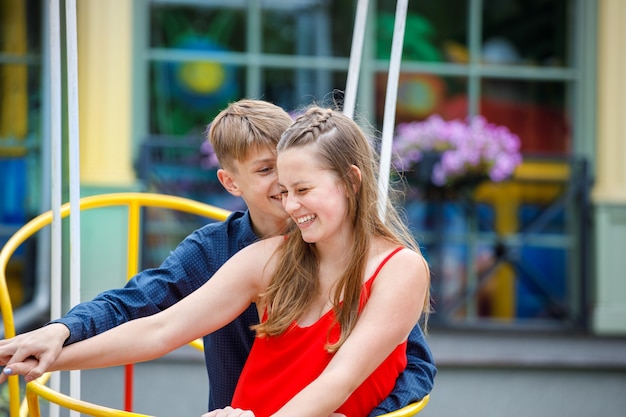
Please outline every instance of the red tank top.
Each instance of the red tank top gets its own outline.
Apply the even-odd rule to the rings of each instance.
[[[232,402],[233,407],[253,411],[256,417],[267,417],[276,412],[294,396],[321,374],[333,356],[324,349],[328,341],[334,342],[339,339],[340,325],[334,323],[335,314],[331,309],[311,326],[301,327],[294,322],[289,330],[278,336],[256,338],[236,388]],[[371,374],[336,412],[342,413],[349,417],[365,417],[390,394],[395,384],[396,379],[406,366],[406,341],[398,346],[375,371]],[[373,274],[363,286],[360,310],[364,307],[374,280],[385,263],[402,248],[397,248],[384,259]],[[328,330],[332,327],[329,335]]]

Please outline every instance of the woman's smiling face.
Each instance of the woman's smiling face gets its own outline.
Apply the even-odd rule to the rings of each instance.
[[[316,144],[290,148],[279,153],[277,166],[283,206],[285,210],[301,230],[303,240],[309,243],[318,243],[336,237],[342,236],[341,231],[349,227],[352,223],[346,221],[347,209],[347,197],[344,187],[334,172],[321,166],[317,154]]]

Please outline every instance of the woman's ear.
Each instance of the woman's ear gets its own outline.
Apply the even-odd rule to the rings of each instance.
[[[350,179],[353,186],[353,190],[355,194],[359,191],[361,184],[362,178],[360,169],[356,166],[355,165],[351,165],[350,167],[349,174]]]
[[[221,168],[217,170],[217,177],[219,181],[225,189],[227,191],[234,196],[241,197],[241,191],[237,185],[235,179],[229,171],[225,169]]]

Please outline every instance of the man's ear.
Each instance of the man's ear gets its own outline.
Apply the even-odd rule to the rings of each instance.
[[[221,168],[217,170],[217,177],[219,181],[225,189],[227,191],[231,194],[238,197],[241,196],[241,191],[237,185],[232,175],[226,170]]]

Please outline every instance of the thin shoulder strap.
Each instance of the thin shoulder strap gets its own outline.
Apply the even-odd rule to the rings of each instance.
[[[398,252],[404,248],[401,246],[395,249],[383,259],[375,271],[370,279],[372,279],[376,277],[382,268],[388,261],[392,257]]]
[[[363,308],[369,297],[373,283],[379,272],[382,268],[388,261],[390,259],[398,252],[405,247],[400,246],[395,249],[384,258],[379,265],[375,271],[372,275],[363,285],[361,293],[360,304],[359,311]]]

